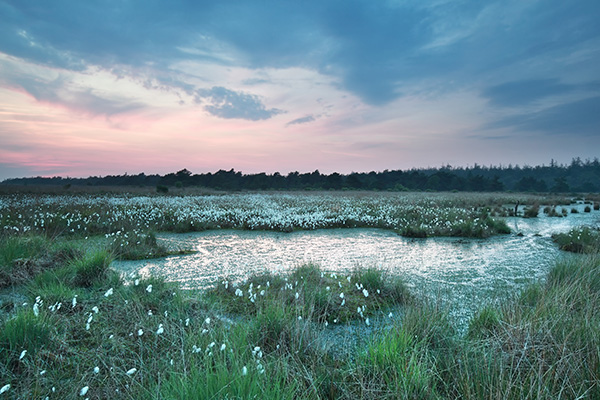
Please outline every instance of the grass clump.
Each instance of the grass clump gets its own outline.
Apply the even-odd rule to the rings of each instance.
[[[45,318],[37,316],[32,309],[20,309],[16,314],[1,322],[0,337],[0,363],[6,368],[10,370],[18,370],[19,366],[19,361],[23,360],[25,356],[31,357],[35,357],[37,351],[47,345],[49,341],[51,333],[51,327]]]
[[[484,338],[492,336],[500,327],[500,313],[496,308],[488,306],[480,310],[475,317],[472,318],[469,324],[467,336],[473,338]]]
[[[18,260],[35,258],[39,257],[42,252],[48,248],[48,242],[44,237],[36,235],[25,235],[21,236],[0,237],[0,265],[6,267],[12,265]]]
[[[398,327],[375,338],[357,358],[357,366],[354,378],[356,382],[355,386],[350,388],[355,392],[356,398],[377,399],[439,399],[434,383],[436,374],[433,360],[420,342],[403,329]]]
[[[50,245],[44,237],[35,235],[25,235],[20,236],[0,237],[0,288],[24,282],[31,278],[35,273],[44,268],[40,259]]]
[[[112,259],[109,253],[105,251],[98,251],[82,258],[76,259],[71,262],[70,266],[73,273],[73,282],[75,286],[84,287],[89,287],[102,280],[107,277],[108,270]]]
[[[529,206],[524,209],[524,212],[523,217],[526,218],[537,218],[539,214],[540,205],[538,204],[534,204],[530,206]]]
[[[335,273],[326,273],[317,266],[309,264],[297,268],[289,275],[284,277],[267,273],[257,275],[240,284],[227,280],[223,280],[207,293],[207,299],[218,302],[225,312],[253,316],[260,315],[267,311],[279,308],[288,320],[300,319],[323,323],[338,323],[360,319],[366,321],[368,317],[379,311],[409,302],[411,297],[404,283],[400,278],[386,276],[382,271],[375,269],[356,270],[350,276],[341,276]]]
[[[116,259],[123,260],[140,260],[154,258],[164,257],[172,254],[165,246],[158,243],[155,232],[142,233],[131,232],[129,233],[115,235],[113,240],[109,247],[109,251],[113,254]]]
[[[561,250],[577,253],[592,253],[597,252],[600,247],[600,230],[588,227],[579,227],[573,229],[567,233],[556,234],[552,236],[554,242],[558,244]]]

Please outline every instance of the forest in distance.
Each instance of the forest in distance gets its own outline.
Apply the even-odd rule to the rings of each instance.
[[[136,175],[125,175],[92,176],[87,178],[55,177],[34,177],[7,179],[0,183],[4,185],[71,186],[156,186],[158,191],[167,192],[169,187],[201,187],[210,189],[230,191],[251,190],[367,190],[390,191],[452,191],[497,192],[509,191],[524,192],[542,192],[565,193],[569,192],[590,193],[600,191],[600,161],[596,156],[593,160],[574,158],[570,164],[559,164],[552,160],[549,165],[533,166],[482,166],[477,164],[469,167],[455,167],[448,165],[437,168],[356,172],[344,175],[339,173],[323,174],[317,170],[307,173],[291,172],[286,175],[276,172],[272,174],[263,173],[245,174],[234,169],[205,173],[195,174],[186,169],[164,175],[140,173]]]

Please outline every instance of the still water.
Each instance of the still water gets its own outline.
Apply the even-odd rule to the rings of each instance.
[[[390,231],[375,229],[340,229],[305,231],[287,233],[256,231],[220,230],[197,233],[160,235],[159,240],[173,248],[184,248],[194,250],[194,254],[141,261],[114,262],[114,267],[126,274],[162,276],[171,281],[178,281],[183,288],[204,288],[225,276],[241,280],[256,272],[263,271],[284,272],[307,262],[317,263],[325,271],[346,274],[358,266],[379,268],[404,278],[414,292],[436,299],[447,305],[456,318],[465,319],[483,304],[503,299],[516,293],[527,284],[542,279],[558,258],[571,256],[560,251],[550,238],[553,233],[569,231],[573,227],[583,225],[600,226],[600,212],[570,214],[565,218],[551,218],[543,216],[535,219],[506,218],[513,234],[482,239],[445,238],[409,239]]]

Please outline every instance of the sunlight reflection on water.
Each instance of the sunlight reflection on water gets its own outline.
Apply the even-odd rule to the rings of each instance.
[[[185,248],[196,250],[195,254],[142,261],[114,262],[115,268],[126,273],[162,276],[171,281],[177,281],[185,288],[205,287],[226,275],[241,280],[258,271],[284,272],[304,263],[311,262],[318,264],[324,271],[350,273],[356,266],[381,268],[392,274],[402,276],[414,291],[439,299],[448,305],[457,318],[466,318],[482,304],[514,294],[526,284],[542,279],[559,256],[568,257],[553,244],[550,235],[556,232],[565,232],[578,225],[599,225],[599,212],[570,215],[566,218],[551,218],[543,217],[535,219],[508,218],[507,222],[515,233],[486,239],[442,238],[412,239],[402,237],[391,231],[375,229],[340,229],[305,231],[286,233],[259,231],[220,230],[197,233],[160,235],[160,239],[173,248]]]

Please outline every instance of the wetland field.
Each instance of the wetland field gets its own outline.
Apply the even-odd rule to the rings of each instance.
[[[125,193],[0,194],[0,399],[387,399],[599,399],[600,393],[600,196],[548,196],[514,193],[275,192],[166,195]]]

